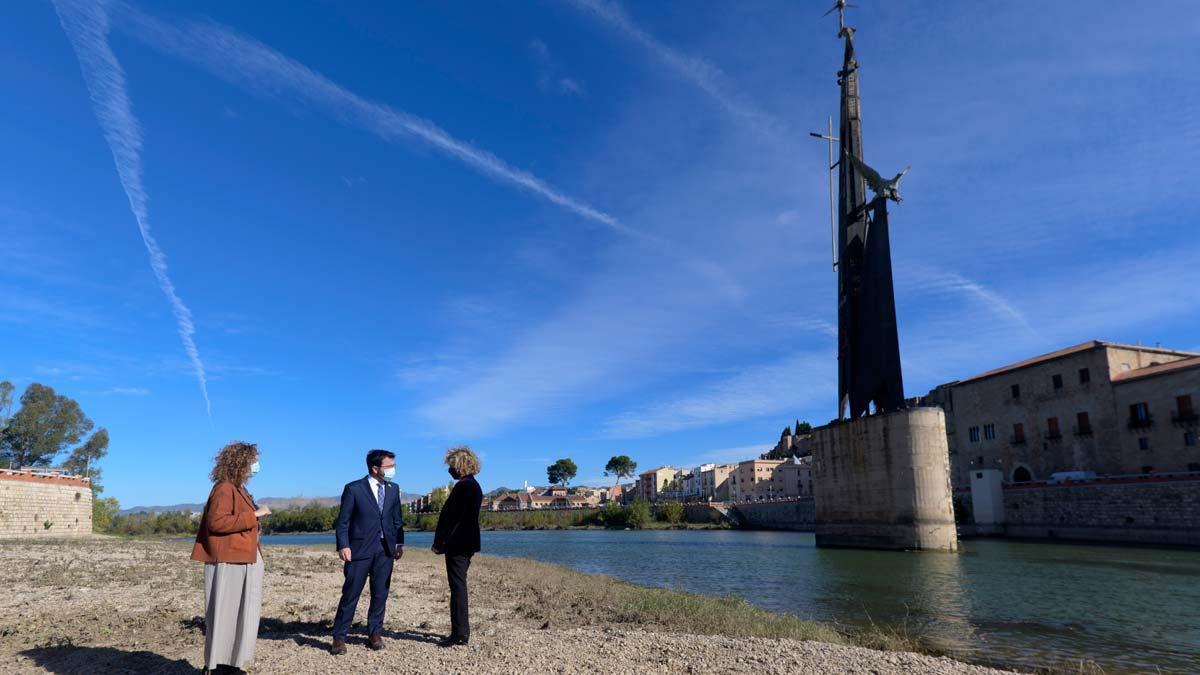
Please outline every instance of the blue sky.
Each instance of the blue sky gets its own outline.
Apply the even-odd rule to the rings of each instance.
[[[835,278],[830,269],[823,144],[806,137],[836,111],[840,46],[822,2],[613,3],[597,0],[478,3],[110,3],[106,9],[66,1],[0,4],[0,375],[23,387],[38,380],[76,398],[113,439],[105,468],[108,493],[127,505],[201,500],[214,451],[233,438],[260,443],[264,470],[251,487],[259,496],[329,495],[360,474],[366,448],[395,449],[401,487],[422,492],[444,480],[440,451],[451,443],[471,443],[484,457],[484,487],[542,482],[553,458],[573,457],[582,482],[599,481],[608,456],[628,453],[643,467],[745,458],[772,441],[796,417],[820,423],[836,416]],[[1093,338],[1200,349],[1195,193],[1200,171],[1200,6],[1189,3],[991,2],[933,3],[867,2],[850,16],[859,31],[866,160],[885,174],[913,164],[890,220],[907,394],[1027,356]]]

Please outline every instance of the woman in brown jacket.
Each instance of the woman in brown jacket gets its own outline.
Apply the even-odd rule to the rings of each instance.
[[[259,470],[257,445],[233,441],[217,454],[211,476],[214,485],[204,510],[191,558],[205,563],[205,672],[242,672],[241,668],[253,659],[260,615],[263,569],[259,545],[259,519],[270,514],[270,508],[257,506],[245,487],[245,482]]]

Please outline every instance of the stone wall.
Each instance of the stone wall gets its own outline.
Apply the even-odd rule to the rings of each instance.
[[[760,529],[788,530],[809,532],[814,531],[815,515],[815,502],[811,496],[794,499],[768,502],[740,503],[732,507],[737,513],[741,526]]]
[[[944,414],[940,408],[918,407],[891,413],[872,415],[833,423],[813,430],[814,483],[817,545],[867,548],[956,550],[957,540],[950,491],[949,464]]]
[[[1200,546],[1200,476],[1175,478],[1137,477],[1061,485],[1042,484],[1018,487],[1008,486],[1004,489],[1005,536],[1010,537],[1169,545]]]
[[[0,537],[17,538],[70,537],[92,534],[92,493],[89,482],[84,478],[39,475],[28,472],[0,470]]]

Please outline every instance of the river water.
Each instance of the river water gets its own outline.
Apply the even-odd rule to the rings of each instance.
[[[762,607],[820,621],[856,625],[873,622],[924,635],[963,657],[1034,667],[1066,667],[1088,658],[1110,672],[1143,671],[1200,672],[1200,552],[983,540],[962,540],[959,554],[892,552],[817,548],[812,533],[711,530],[632,531],[572,530],[483,532],[484,554],[530,558],[639,583],[713,595],[736,595]],[[329,544],[332,552],[333,535],[265,535],[264,544]],[[409,546],[429,546],[430,533],[408,533]]]

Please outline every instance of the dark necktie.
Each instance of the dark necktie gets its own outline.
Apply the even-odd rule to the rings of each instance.
[[[378,499],[377,498],[380,514],[384,513],[383,512],[383,507],[385,495],[385,487],[383,483],[379,483],[377,491]]]

